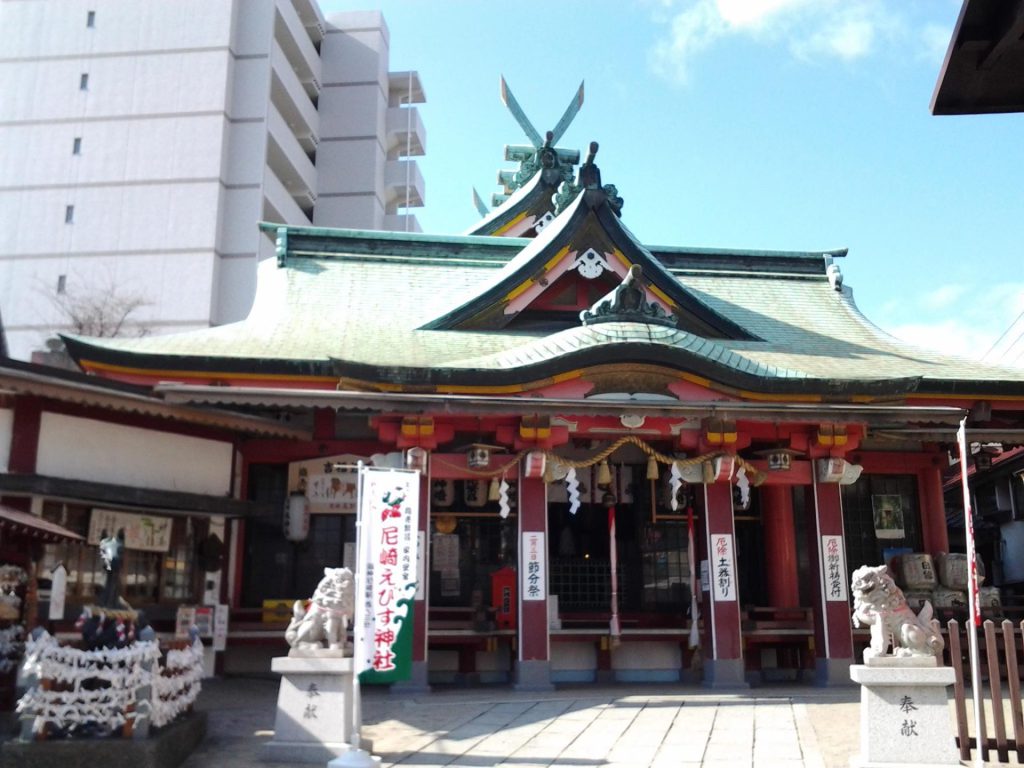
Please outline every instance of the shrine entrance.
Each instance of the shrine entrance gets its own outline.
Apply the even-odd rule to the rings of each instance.
[[[748,677],[761,682],[777,682],[810,680],[814,670],[814,625],[812,589],[815,583],[810,564],[810,540],[807,533],[804,486],[780,485],[752,489],[746,504],[735,493],[734,512],[745,665]]]

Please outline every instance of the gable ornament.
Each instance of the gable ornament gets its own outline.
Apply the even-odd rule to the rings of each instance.
[[[676,327],[675,318],[656,303],[647,301],[642,281],[642,267],[635,263],[630,268],[622,283],[611,292],[594,304],[591,308],[580,313],[581,323],[585,326],[603,322],[630,322],[653,323]]]

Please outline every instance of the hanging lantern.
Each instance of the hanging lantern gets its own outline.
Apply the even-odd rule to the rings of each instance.
[[[524,473],[525,477],[530,478],[546,477],[546,471],[547,465],[546,456],[543,451],[530,451],[526,456],[524,462]]]
[[[463,481],[463,496],[464,502],[467,506],[475,508],[484,506],[487,502],[489,490],[486,481],[478,479],[467,479]]]
[[[447,479],[434,479],[431,483],[431,504],[435,507],[450,507],[454,502],[455,497],[453,480]]]
[[[652,455],[647,458],[646,479],[651,481],[659,479],[659,470],[656,458]]]
[[[285,504],[283,519],[283,529],[286,540],[295,542],[304,541],[308,538],[310,525],[310,517],[307,498],[304,492],[298,491],[290,493]]]
[[[730,481],[732,477],[735,466],[735,457],[728,455],[720,456],[708,461],[704,461],[702,467],[702,482],[706,484],[722,481]]]
[[[612,481],[610,469],[607,460],[599,462],[596,481],[597,486],[606,486],[610,485]]]
[[[827,483],[825,482],[837,483],[841,478],[846,463],[844,459],[835,457],[829,457],[816,460],[816,465],[818,482]]]
[[[421,447],[411,447],[405,453],[404,462],[407,469],[425,472],[427,468],[428,451]]]
[[[490,450],[488,446],[477,444],[473,444],[467,452],[467,466],[472,469],[485,469],[489,466],[490,460]]]

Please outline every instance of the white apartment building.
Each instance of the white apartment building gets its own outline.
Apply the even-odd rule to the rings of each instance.
[[[121,335],[173,332],[239,320],[248,313],[254,293],[257,263],[273,255],[274,242],[256,228],[259,220],[325,226],[420,231],[412,209],[423,205],[424,183],[414,157],[424,153],[425,135],[417,107],[425,98],[416,72],[389,72],[389,33],[380,12],[345,12],[324,18],[315,0],[0,0],[0,306],[11,357],[27,359],[60,329],[69,328],[69,313],[114,313],[133,307]]]

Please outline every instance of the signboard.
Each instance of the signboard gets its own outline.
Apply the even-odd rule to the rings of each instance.
[[[360,539],[360,554],[358,558],[357,597],[354,626],[354,665],[361,683],[389,683],[408,679],[411,673],[413,628],[412,613],[417,584],[419,535],[418,530],[420,473],[416,471],[379,468],[363,468],[360,479],[361,491],[359,507]]]
[[[736,601],[736,573],[734,556],[733,539],[731,534],[716,534],[711,534],[711,577],[713,599],[717,602],[730,601]]]
[[[904,523],[903,502],[901,495],[872,495],[873,518],[876,538],[881,539],[905,539]]]
[[[194,609],[194,623],[199,633],[199,637],[209,638],[213,636],[214,607],[210,606],[199,606]]]
[[[214,617],[213,640],[213,651],[224,651],[226,647],[229,619],[229,606],[225,604],[218,604],[215,608]]]
[[[188,638],[189,630],[195,622],[196,614],[195,606],[179,605],[176,613],[175,634],[175,638]]]
[[[823,576],[825,584],[825,601],[847,602],[848,600],[843,536],[839,535],[824,535],[822,539],[822,550]]]
[[[545,533],[537,531],[522,533],[522,541],[523,563],[521,589],[522,601],[537,601],[546,599],[546,558]]]
[[[289,467],[288,491],[304,492],[307,498],[309,514],[355,514],[357,505],[358,471],[356,466],[361,457],[347,454],[333,456],[291,463]]]
[[[122,528],[125,532],[125,548],[129,550],[156,552],[166,552],[170,550],[173,518],[163,517],[94,508],[91,513],[87,542],[92,545],[99,545],[104,530],[111,537]]]

